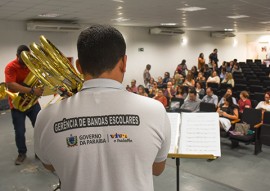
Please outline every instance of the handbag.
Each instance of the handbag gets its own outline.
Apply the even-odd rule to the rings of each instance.
[[[250,124],[244,123],[237,123],[235,124],[235,128],[234,132],[240,135],[247,135],[250,128]]]

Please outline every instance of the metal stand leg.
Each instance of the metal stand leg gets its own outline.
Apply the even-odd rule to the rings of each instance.
[[[180,158],[176,158],[176,175],[177,181],[176,179],[177,187],[177,191],[180,191],[180,176],[179,172],[180,162]]]

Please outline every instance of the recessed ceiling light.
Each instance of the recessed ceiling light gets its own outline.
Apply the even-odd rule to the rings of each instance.
[[[113,21],[122,22],[130,20],[131,19],[126,19],[121,17],[116,19],[110,19]]]
[[[187,7],[183,8],[178,8],[177,10],[183,11],[187,11],[191,12],[195,11],[206,10],[206,8],[198,7]]]
[[[231,29],[226,29],[225,27],[224,31],[230,31],[231,32],[235,30]]]
[[[119,10],[124,9],[122,8],[124,7],[120,6],[116,9]]]
[[[165,26],[176,26],[178,24],[176,23],[160,23],[160,25]]]
[[[113,0],[111,1],[123,3],[125,2],[122,0]]]
[[[118,14],[119,16],[123,14],[124,13],[119,12]]]
[[[42,17],[52,18],[60,16],[60,14],[54,13],[44,13],[37,16]]]
[[[209,29],[214,27],[211,26],[203,26],[199,28],[203,29]]]
[[[270,21],[262,21],[264,22],[259,22],[262,24],[270,24]]]
[[[244,15],[236,15],[234,16],[227,16],[228,18],[235,19],[246,18],[250,16]]]

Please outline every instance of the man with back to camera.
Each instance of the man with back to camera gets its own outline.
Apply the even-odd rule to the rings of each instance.
[[[17,52],[16,54],[17,58],[9,63],[7,65],[5,69],[5,81],[9,91],[16,93],[18,92],[22,94],[30,94],[40,96],[43,94],[43,88],[27,87],[24,83],[25,78],[27,77],[30,71],[25,64],[22,59],[20,55],[22,51],[30,51],[26,45],[21,45],[17,48]],[[24,112],[14,108],[11,98],[9,97],[8,99],[11,111],[12,120],[15,132],[15,140],[18,151],[18,156],[15,161],[15,165],[21,165],[25,159],[27,150],[25,136],[26,129],[25,124],[26,115],[30,120],[33,127],[35,123],[37,115],[41,108],[38,102],[36,103],[30,108]]]
[[[54,171],[55,170],[61,181],[63,191],[84,191],[88,190],[99,191],[154,191],[152,175],[160,175],[165,168],[165,164],[170,144],[170,123],[163,105],[159,102],[153,99],[131,93],[125,90],[122,84],[126,68],[127,55],[125,55],[126,45],[122,34],[114,28],[109,26],[95,25],[81,32],[77,42],[78,54],[77,67],[84,75],[85,81],[82,90],[73,96],[60,102],[49,106],[39,114],[35,128],[35,151],[47,169]]]

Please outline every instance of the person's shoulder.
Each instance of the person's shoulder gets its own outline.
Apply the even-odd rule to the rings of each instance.
[[[6,65],[6,69],[10,69],[18,67],[17,66],[17,60],[15,59],[11,61]]]

